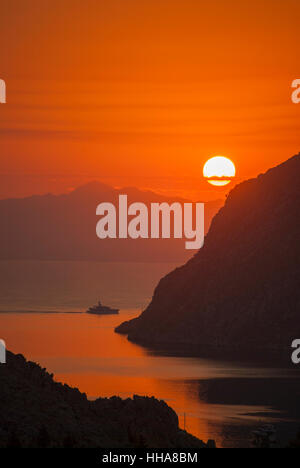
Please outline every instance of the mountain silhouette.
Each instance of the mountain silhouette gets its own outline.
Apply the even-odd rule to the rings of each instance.
[[[270,348],[274,349],[289,348],[293,340],[300,337],[300,290],[299,286],[300,268],[300,154],[254,179],[241,183],[231,191],[224,206],[214,218],[203,248],[185,265],[173,271],[160,281],[151,303],[141,316],[118,327],[117,332],[127,334],[131,340],[150,345],[165,344],[195,344],[199,346],[232,347],[240,349]]]
[[[100,240],[96,235],[96,225],[99,218],[96,214],[96,206],[102,202],[111,202],[117,205],[119,194],[128,194],[128,203],[137,202],[143,202],[149,207],[151,202],[178,202],[183,203],[189,201],[178,198],[169,198],[150,191],[144,191],[134,188],[115,189],[100,182],[91,182],[61,196],[49,194],[45,195],[28,197],[23,199],[12,199],[0,200],[0,216],[3,221],[0,232],[0,260],[82,260],[105,261],[180,261],[186,261],[191,255],[191,251],[185,250],[185,239],[110,239]],[[222,200],[206,203],[205,218],[207,230],[213,216],[223,204]]]

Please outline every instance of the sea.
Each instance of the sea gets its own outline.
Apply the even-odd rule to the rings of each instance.
[[[204,441],[214,439],[218,447],[252,447],[253,432],[267,424],[273,425],[277,435],[278,445],[286,446],[295,435],[300,425],[300,367],[292,365],[283,365],[276,359],[245,360],[237,356],[233,359],[224,356],[212,357],[178,351],[152,350],[128,341],[126,337],[115,333],[114,328],[123,321],[138,316],[151,300],[154,290],[160,279],[178,265],[166,263],[129,263],[2,261],[0,265],[0,339],[4,339],[8,349],[38,363],[52,373],[56,380],[77,388],[91,399],[116,395],[126,399],[136,394],[155,397],[164,401],[176,411],[181,427]],[[120,308],[120,315],[96,316],[84,312],[99,300],[108,306]]]

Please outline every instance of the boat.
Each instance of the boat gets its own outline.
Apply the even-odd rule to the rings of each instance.
[[[87,311],[87,313],[91,314],[102,315],[119,314],[119,309],[115,309],[108,306],[105,306],[99,301],[97,305],[90,307]]]

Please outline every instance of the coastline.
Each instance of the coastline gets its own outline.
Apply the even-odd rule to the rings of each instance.
[[[0,409],[1,413],[0,430],[1,437],[0,442],[0,447],[34,447],[47,448],[62,447],[66,448],[85,447],[95,448],[108,447],[191,448],[207,448],[215,445],[211,442],[207,444],[179,428],[177,415],[164,401],[135,395],[132,399],[123,400],[119,397],[99,398],[94,401],[89,401],[86,395],[77,389],[54,381],[53,376],[37,364],[26,360],[22,355],[16,355],[7,351],[7,363],[0,366]]]

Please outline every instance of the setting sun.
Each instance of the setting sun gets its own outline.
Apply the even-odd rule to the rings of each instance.
[[[236,173],[236,169],[234,163],[228,158],[221,156],[217,156],[208,160],[205,164],[203,170],[203,174],[209,183],[216,186],[225,186],[229,184]]]

